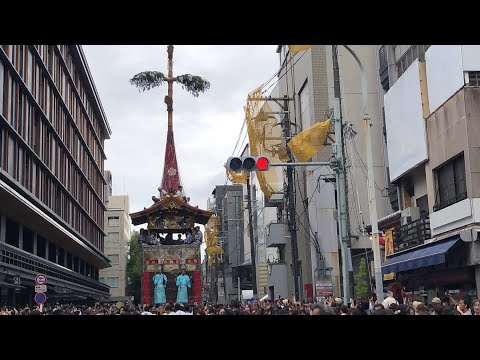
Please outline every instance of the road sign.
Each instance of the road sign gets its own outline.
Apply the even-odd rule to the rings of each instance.
[[[47,285],[36,285],[35,288],[35,292],[38,293],[43,293],[47,291]]]
[[[35,278],[35,284],[38,285],[45,285],[47,282],[47,277],[43,274],[38,274]]]
[[[41,304],[45,303],[47,297],[45,293],[39,292],[41,293],[36,293],[34,299],[36,303],[40,305]]]

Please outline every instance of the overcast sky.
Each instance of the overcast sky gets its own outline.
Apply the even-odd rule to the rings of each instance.
[[[211,89],[196,98],[182,89],[180,85],[174,85],[173,124],[178,164],[185,192],[191,199],[190,203],[204,209],[215,185],[224,184],[226,179],[223,164],[232,153],[244,120],[244,107],[249,92],[269,79],[278,68],[279,61],[275,45],[234,46],[180,45],[174,47],[174,75],[189,74],[201,76],[211,82]],[[143,46],[119,46],[89,45],[83,47],[103,106],[112,131],[111,139],[105,142],[106,158],[105,169],[112,170],[114,195],[128,194],[130,198],[130,212],[136,212],[152,204],[151,196],[156,194],[162,178],[167,127],[167,111],[163,100],[166,93],[166,85],[141,93],[128,82],[138,72],[154,70],[167,74],[167,45]],[[245,128],[240,141],[244,139]]]

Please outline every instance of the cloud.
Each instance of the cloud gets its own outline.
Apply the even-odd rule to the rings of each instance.
[[[249,92],[269,79],[278,68],[279,63],[275,45],[227,46],[194,45],[190,46],[174,46],[174,75],[189,74],[201,76],[211,82],[210,90],[196,98],[182,89],[180,85],[174,85],[173,120],[177,158],[184,187],[193,204],[205,209],[214,187],[225,183],[225,171],[222,165],[232,153],[244,120],[243,107]],[[167,125],[167,111],[163,100],[166,93],[166,86],[141,93],[128,82],[135,74],[147,70],[154,70],[167,73],[167,59],[166,46],[108,46],[90,45],[83,48],[112,131],[111,139],[104,142],[107,159],[105,168],[112,171],[114,196],[126,193],[130,196],[130,208],[133,213],[151,205],[151,196],[155,194],[162,178]],[[240,140],[244,138],[245,128]]]

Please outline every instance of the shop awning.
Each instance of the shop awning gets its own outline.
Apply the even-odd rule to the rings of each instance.
[[[382,273],[386,274],[394,272],[400,272],[425,267],[442,264],[445,263],[445,255],[451,248],[454,245],[460,240],[459,235],[446,241],[436,242],[421,246],[406,252],[404,252],[388,257],[382,266]]]

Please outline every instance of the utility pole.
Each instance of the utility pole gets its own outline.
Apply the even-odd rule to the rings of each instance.
[[[337,201],[340,243],[342,255],[342,265],[343,293],[345,304],[350,298],[350,272],[349,270],[351,261],[348,204],[346,177],[346,173],[345,158],[343,144],[343,133],[342,114],[341,101],[340,78],[338,60],[338,49],[336,45],[332,45],[333,72],[334,78],[334,113],[335,135],[335,156],[337,163],[336,171]]]
[[[287,165],[287,188],[288,220],[288,224],[291,237],[292,259],[293,269],[295,301],[300,301],[300,296],[298,278],[299,278],[298,259],[297,233],[296,222],[296,212],[294,191],[293,172],[294,171],[293,167]],[[283,108],[284,114],[282,124],[286,139],[289,139],[291,135],[291,126],[289,118],[288,103],[288,99],[285,95]],[[293,163],[293,159],[290,148],[287,145],[287,153],[289,157],[289,163]]]
[[[253,227],[253,218],[251,202],[251,197],[250,176],[250,172],[247,175],[247,198],[248,203],[247,203],[249,219],[249,226],[250,248],[251,246],[250,252],[251,256],[252,276],[252,281],[253,297],[256,298],[257,296],[257,289],[256,266],[256,258],[255,243]]]

